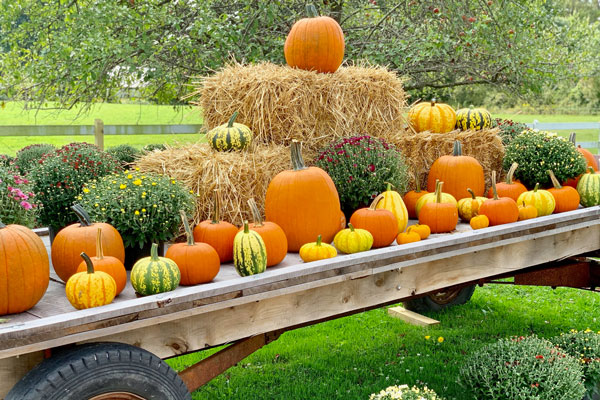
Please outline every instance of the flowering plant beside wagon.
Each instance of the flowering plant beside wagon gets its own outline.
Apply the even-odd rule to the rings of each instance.
[[[0,220],[6,224],[18,224],[32,227],[34,224],[35,216],[33,200],[34,194],[31,190],[31,186],[30,181],[14,173],[3,167],[0,167]]]

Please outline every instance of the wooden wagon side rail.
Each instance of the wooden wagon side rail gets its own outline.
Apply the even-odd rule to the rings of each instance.
[[[204,288],[187,288],[169,293],[107,306],[102,309],[79,311],[0,329],[0,358],[4,358],[66,344],[118,335],[122,338],[129,331],[135,331],[159,324],[175,323],[180,320],[213,313],[226,308],[241,307],[314,290],[331,291],[334,286],[377,276],[398,274],[392,297],[379,299],[381,303],[402,299],[450,286],[512,271],[539,263],[598,249],[600,245],[600,206],[560,215],[539,218],[533,221],[495,227],[484,231],[444,236],[406,246],[396,246],[369,252],[368,257],[357,255],[344,256],[311,265],[297,265],[251,277],[208,285]],[[187,345],[156,353],[162,356],[171,356],[195,349]],[[218,335],[211,340],[200,344],[196,349],[239,339],[238,337],[217,341]],[[375,295],[367,298],[376,301],[380,291],[375,289]],[[539,252],[542,245],[547,247],[546,255]],[[537,241],[535,246],[531,246],[532,241]]]

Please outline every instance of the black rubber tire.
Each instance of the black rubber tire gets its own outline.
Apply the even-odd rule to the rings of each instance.
[[[415,299],[410,300],[403,302],[404,307],[409,310],[419,313],[426,312],[438,312],[446,308],[464,304],[470,300],[475,290],[476,285],[471,285],[462,288],[451,301],[441,303],[437,302],[434,295],[430,295]]]
[[[45,360],[30,371],[18,382],[8,394],[5,400],[86,400],[105,393],[118,392],[131,393],[149,400],[188,400],[192,397],[178,374],[159,358],[147,351],[134,346],[118,343],[93,343],[67,349]]]

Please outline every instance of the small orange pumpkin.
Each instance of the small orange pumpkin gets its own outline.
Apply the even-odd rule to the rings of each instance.
[[[264,221],[256,203],[253,198],[247,200],[253,216],[254,222],[249,224],[249,229],[257,232],[263,240],[265,245],[267,257],[267,267],[273,266],[279,264],[286,257],[288,249],[288,244],[286,236],[284,232],[280,226],[273,222],[266,222]],[[242,227],[238,230],[242,231],[245,227]]]
[[[193,285],[211,282],[218,273],[220,269],[220,258],[217,252],[213,247],[206,243],[196,243],[185,212],[181,211],[180,213],[187,239],[187,243],[177,243],[169,247],[164,257],[174,260],[180,271],[180,285]]]
[[[416,242],[420,241],[421,239],[420,235],[417,232],[413,231],[406,231],[408,232],[403,232],[398,234],[396,238],[396,241],[398,245]]]
[[[307,18],[302,18],[293,25],[285,41],[284,48],[284,54],[287,64],[291,67],[295,67],[306,70],[313,70],[323,73],[333,73],[338,69],[343,60],[345,47],[344,34],[339,24],[334,19],[327,16],[319,16],[314,5],[310,4],[306,6]]]
[[[507,174],[506,181],[504,182],[497,183],[496,188],[499,197],[509,197],[516,201],[521,193],[527,192],[527,188],[523,184],[518,181],[513,181],[513,176],[518,166],[518,163],[514,162],[511,166]],[[487,194],[487,198],[493,198],[494,196],[491,186]]]
[[[87,268],[86,272],[78,272],[72,275],[66,282],[65,291],[68,301],[77,309],[85,309],[110,304],[113,300],[116,294],[116,284],[112,276],[105,272],[101,271],[95,271],[93,262],[87,254],[82,251],[81,256],[85,261]]]
[[[527,205],[523,200],[522,204],[519,204],[518,208],[519,212],[518,221],[520,221],[535,218],[538,216],[538,211],[536,207],[532,205]]]
[[[432,203],[426,203],[421,209],[419,213],[419,223],[428,225],[430,228],[432,233],[438,233],[449,232],[455,229],[458,222],[458,211],[456,205],[451,203],[442,203],[442,188],[443,182],[438,182],[435,192],[436,200]]]
[[[489,225],[492,226],[514,222],[518,220],[519,213],[517,204],[511,197],[498,197],[498,194],[496,186],[496,171],[492,171],[492,182],[493,198],[485,201],[479,208],[479,214],[487,216],[489,220]]]
[[[420,181],[418,174],[415,179],[416,185],[416,189],[408,192],[403,196],[403,199],[408,212],[409,218],[415,219],[417,218],[416,205],[419,199],[423,196],[429,193],[429,192],[425,190],[421,190]]]
[[[102,237],[102,228],[97,228],[96,247],[96,255],[91,258],[95,271],[102,271],[107,273],[112,276],[115,281],[116,287],[116,295],[119,295],[125,287],[127,282],[127,273],[124,265],[118,258],[111,256],[104,256]],[[84,259],[79,265],[76,272],[87,272],[87,264]]]
[[[238,232],[238,228],[229,222],[220,220],[220,201],[218,191],[216,188],[214,191],[214,208],[212,218],[207,220],[203,221],[194,228],[193,233],[194,241],[199,242],[206,243],[213,247],[219,255],[220,263],[226,263],[233,260],[233,244],[235,236]]]
[[[428,225],[422,224],[414,224],[416,225],[412,225],[407,228],[407,232],[415,232],[420,235],[421,240],[425,239],[430,236],[431,231],[430,227]]]
[[[478,215],[479,208],[483,202],[487,200],[486,198],[479,196],[475,196],[475,194],[469,187],[467,190],[471,195],[471,197],[467,198],[460,199],[457,205],[460,219],[466,222],[470,221],[472,217]]]
[[[490,222],[487,216],[485,215],[478,215],[474,217],[469,221],[469,222],[472,229],[475,230],[485,228],[489,226]]]
[[[553,213],[558,213],[575,210],[579,207],[580,200],[580,196],[576,189],[570,186],[561,186],[554,174],[552,170],[547,170],[553,184],[553,188],[547,190],[551,193],[555,200],[555,206]]]
[[[373,237],[373,242],[372,247],[376,248],[388,246],[394,241],[398,233],[398,223],[396,218],[391,211],[382,208],[377,209],[377,205],[384,196],[381,194],[376,197],[368,208],[362,208],[354,212],[350,218],[350,222],[355,228],[364,229],[370,232]]]

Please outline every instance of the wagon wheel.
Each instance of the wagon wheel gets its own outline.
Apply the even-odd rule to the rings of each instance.
[[[146,350],[120,343],[93,343],[67,349],[43,361],[22,378],[8,394],[5,400],[148,400],[190,400],[191,396],[179,375],[162,360]]]
[[[406,309],[417,312],[423,312],[432,311],[436,312],[448,307],[464,304],[471,299],[477,285],[471,285],[464,287],[453,287],[419,298],[406,301],[403,304]]]

